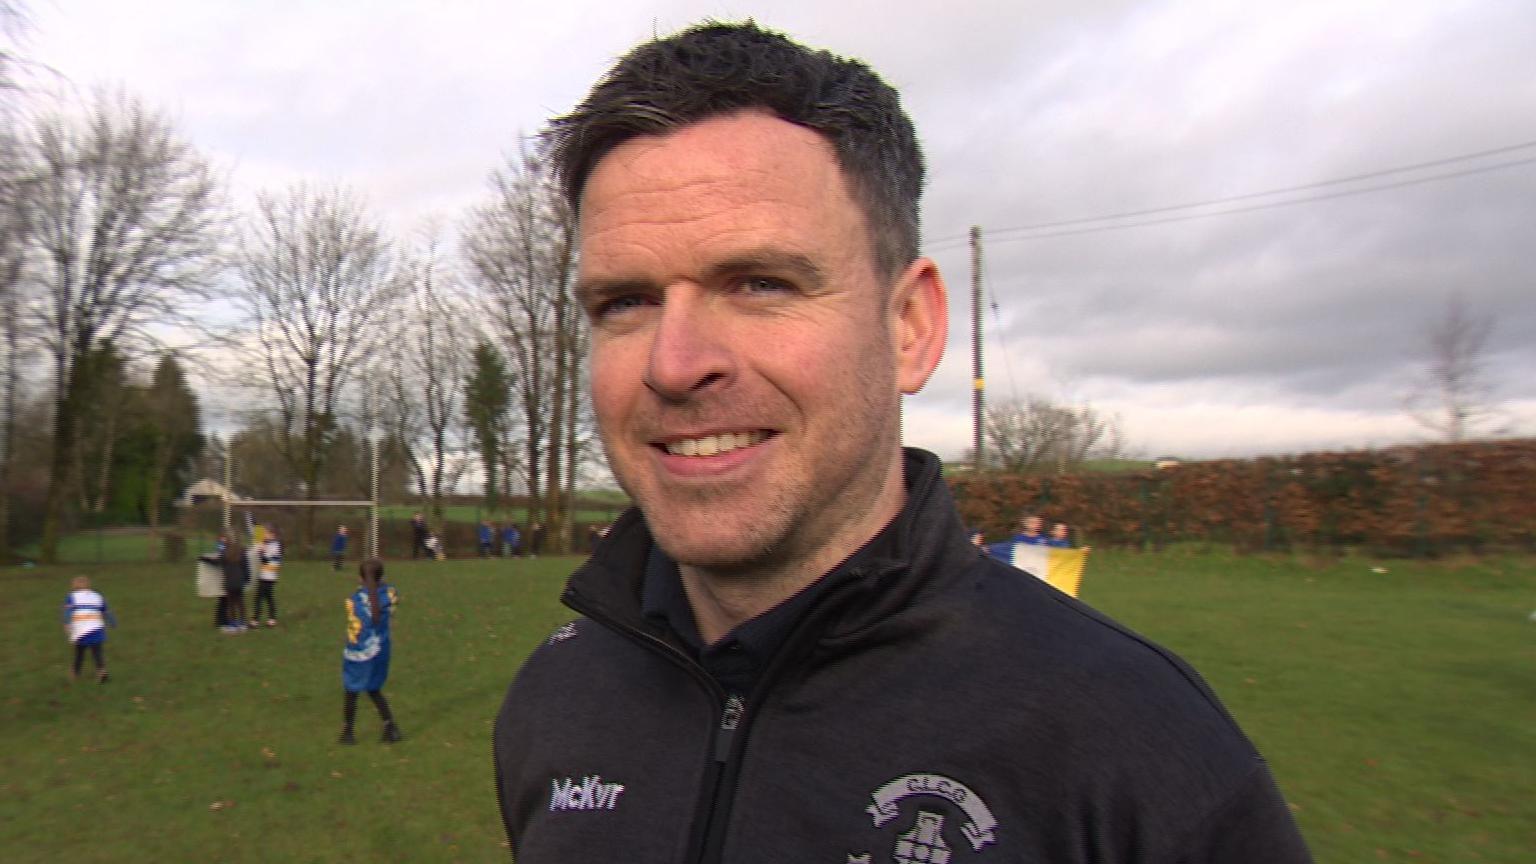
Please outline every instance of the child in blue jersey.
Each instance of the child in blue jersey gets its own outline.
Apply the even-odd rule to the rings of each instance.
[[[1056,522],[1053,526],[1048,537],[1044,542],[1044,546],[1055,548],[1071,548],[1070,530],[1066,523],[1060,522]]]
[[[340,744],[355,744],[354,725],[358,693],[366,692],[377,709],[384,724],[382,739],[384,743],[396,743],[403,738],[382,691],[388,676],[391,652],[390,624],[397,596],[394,588],[383,581],[384,569],[381,560],[370,558],[359,565],[360,587],[344,602],[347,613],[347,641],[343,652],[344,726],[339,739]]]
[[[104,660],[104,646],[107,625],[115,627],[117,623],[103,596],[91,588],[89,577],[77,576],[72,581],[72,590],[64,602],[63,617],[66,633],[74,647],[74,656],[70,680],[77,680],[88,648],[95,664],[98,683],[107,683],[108,674]]]
[[[349,530],[346,525],[339,525],[332,540],[331,547],[333,570],[340,572],[345,559],[349,536]]]
[[[495,529],[491,522],[482,520],[477,530],[477,537],[480,556],[484,558],[492,557]]]
[[[990,556],[1005,563],[1013,564],[1015,545],[1046,545],[1047,538],[1042,532],[1043,519],[1039,516],[1030,514],[1021,518],[1019,531],[1008,540],[1003,542],[988,544],[984,547]]]

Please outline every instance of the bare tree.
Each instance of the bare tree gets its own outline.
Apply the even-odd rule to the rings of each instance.
[[[581,414],[571,404],[581,398],[579,386],[584,362],[584,322],[570,292],[576,261],[574,216],[557,188],[542,150],[526,144],[491,176],[493,200],[476,210],[465,234],[464,251],[506,357],[514,381],[516,426],[522,432],[521,455],[513,461],[522,470],[530,501],[530,521],[546,522],[551,540],[560,545],[567,537],[569,486],[561,477],[572,473],[572,426]]]
[[[385,343],[386,321],[394,314],[405,283],[396,276],[390,245],[354,196],[342,190],[318,192],[299,185],[282,196],[259,195],[256,215],[245,236],[241,259],[242,299],[254,328],[255,350],[265,375],[262,385],[276,405],[282,433],[276,440],[302,486],[306,500],[316,500],[328,445],[350,387],[354,384],[371,349]],[[310,520],[305,519],[303,543],[312,540]]]
[[[992,446],[992,458],[997,467],[1010,472],[1053,470],[1064,472],[1091,458],[1111,458],[1119,454],[1123,444],[1119,417],[1101,413],[1090,405],[1061,405],[1039,396],[1032,396],[1024,400],[1009,400],[996,403],[987,410],[985,431]]]
[[[10,482],[22,364],[27,347],[24,310],[25,303],[23,278],[29,230],[24,189],[28,175],[20,140],[8,127],[0,130],[0,344],[0,410],[0,558],[9,547]]]
[[[35,278],[43,294],[39,318],[46,345],[54,359],[54,438],[41,558],[54,561],[66,502],[78,479],[73,473],[83,382],[75,379],[79,359],[108,341],[129,352],[155,344],[149,328],[187,321],[186,308],[202,298],[220,268],[219,252],[225,228],[218,184],[204,159],[175,132],[168,121],[130,98],[101,96],[83,119],[54,114],[39,121],[30,147],[34,167],[25,198],[32,246],[37,250]]]
[[[435,239],[428,239],[420,254],[405,264],[403,277],[410,289],[397,333],[390,341],[396,347],[390,390],[394,400],[393,413],[400,439],[407,443],[418,487],[435,517],[441,518],[444,491],[454,489],[470,461],[464,457],[464,391],[469,356],[470,310],[456,298],[451,285],[444,285],[445,277]]]
[[[1460,292],[1451,295],[1439,317],[1427,323],[1423,331],[1427,358],[1405,401],[1406,409],[1412,418],[1443,442],[1458,443],[1478,434],[1497,434],[1501,415],[1487,374],[1485,352],[1493,327],[1492,315],[1479,315],[1470,309]]]

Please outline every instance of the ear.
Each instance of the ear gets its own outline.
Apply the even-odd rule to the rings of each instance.
[[[897,365],[897,381],[902,393],[910,395],[920,391],[942,358],[948,332],[947,291],[936,264],[929,258],[919,258],[910,264],[897,281],[891,295],[891,312]]]

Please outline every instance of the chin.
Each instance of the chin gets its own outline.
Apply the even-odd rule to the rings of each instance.
[[[652,527],[652,533],[661,549],[677,563],[694,567],[718,570],[746,569],[772,555],[772,545],[746,531],[723,530],[717,525],[705,532],[680,530],[664,524]]]

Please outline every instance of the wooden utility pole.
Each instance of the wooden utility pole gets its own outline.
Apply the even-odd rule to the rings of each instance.
[[[973,351],[973,439],[974,471],[981,472],[984,462],[984,389],[982,311],[982,262],[981,231],[978,225],[970,228],[970,240],[972,257]]]

